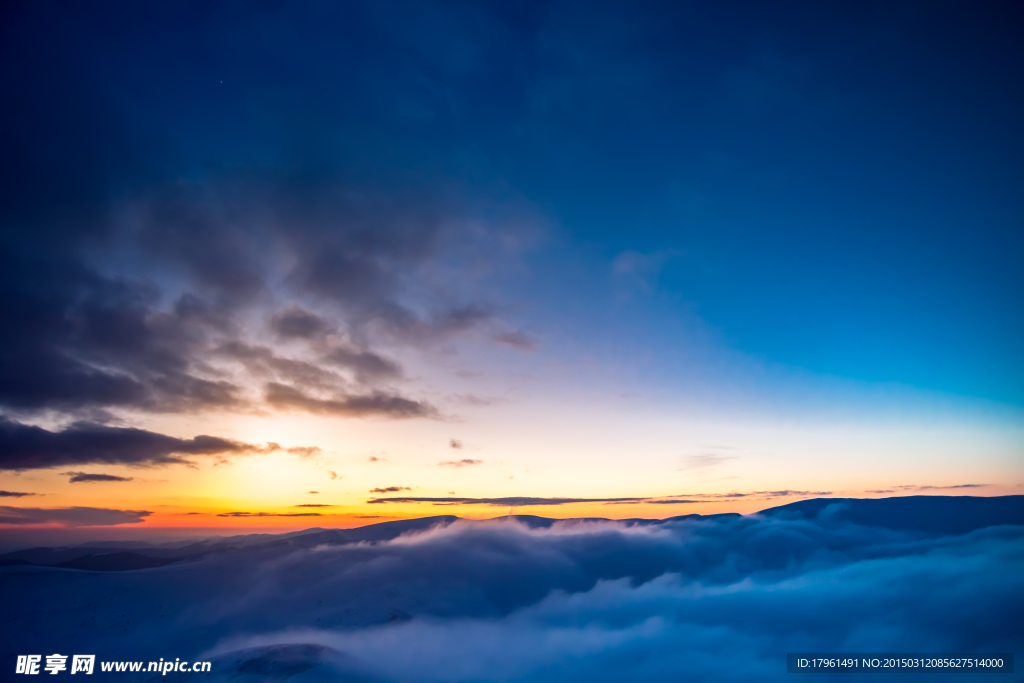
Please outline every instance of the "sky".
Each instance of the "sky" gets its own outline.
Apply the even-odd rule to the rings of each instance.
[[[1024,10],[1016,3],[898,2],[673,2],[266,2],[6,3],[0,13],[0,429],[0,525],[12,534],[145,535],[342,526],[437,514],[485,518],[516,512],[556,517],[660,518],[693,513],[750,512],[802,498],[942,494],[1001,495],[1024,492],[1024,114]]]

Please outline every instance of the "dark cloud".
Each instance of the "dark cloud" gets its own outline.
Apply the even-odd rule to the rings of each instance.
[[[298,504],[291,507],[310,508],[317,508],[336,507],[336,505],[328,504]]]
[[[431,503],[435,505],[453,505],[457,504],[503,506],[537,506],[560,505],[575,503],[599,503],[611,505],[621,504],[650,503],[662,505],[683,504],[694,504],[706,502],[708,498],[733,498],[749,496],[780,497],[822,495],[831,495],[831,492],[812,492],[788,491],[758,492],[747,494],[711,494],[670,497],[663,499],[652,499],[640,497],[608,498],[589,499],[577,498],[510,497],[490,498],[448,497],[444,498],[430,497],[396,497],[371,499],[366,502],[375,504],[386,503]],[[389,489],[373,489],[371,493],[382,493],[400,490],[396,486]],[[450,465],[460,466],[454,463],[438,463],[442,465]],[[474,465],[480,461],[469,461]]]
[[[705,501],[696,500],[676,499],[671,500],[648,500],[644,501],[645,504],[649,503],[654,504],[690,504],[699,503]]]
[[[78,507],[43,509],[0,506],[0,524],[22,525],[55,523],[64,526],[107,526],[125,524],[134,524],[143,522],[145,518],[153,513],[149,511],[123,510],[87,507]]]
[[[390,487],[376,488],[369,491],[372,493],[389,493],[402,491],[409,490],[413,490],[409,487],[395,486],[388,486]]]
[[[440,466],[448,466],[458,468],[482,464],[483,460],[473,459],[460,459],[462,460],[450,461],[445,461],[437,463]]]
[[[368,459],[369,462],[383,462],[387,460],[385,458],[381,458],[374,456],[370,456]]]
[[[734,493],[713,493],[691,494],[676,494],[680,497],[693,498],[722,499],[732,499],[758,495],[754,493]]]
[[[309,494],[319,494],[319,491],[312,490],[307,492]]]
[[[449,447],[453,449],[461,450],[463,447],[463,442],[460,440],[452,438],[449,442]]]
[[[827,496],[832,495],[832,492],[824,491],[813,492],[815,491],[781,490],[779,491],[760,491],[740,493],[736,492],[724,493],[695,493],[677,494],[674,496],[666,496],[666,498],[686,498],[709,499],[734,499],[750,497],[772,497],[811,496]]]
[[[335,330],[335,326],[331,321],[305,310],[294,304],[273,316],[270,321],[270,328],[281,337],[309,339],[321,337]]]
[[[536,338],[523,332],[503,332],[491,336],[494,341],[501,345],[507,346],[522,352],[532,352],[537,348],[538,342]]]
[[[493,313],[490,309],[477,305],[470,305],[456,307],[437,313],[432,317],[431,328],[438,333],[450,334],[464,332],[482,323],[493,319]]]
[[[331,480],[335,480],[339,478],[339,475],[335,472],[331,470],[326,471],[331,475]]]
[[[102,474],[96,473],[96,474],[81,472],[76,472],[73,471],[61,473],[70,476],[69,483],[90,482],[126,482],[134,480],[130,477],[122,477],[114,475]]]
[[[318,161],[315,173],[301,180],[287,171],[258,176],[225,174],[199,187],[155,188],[140,209],[144,241],[152,257],[177,264],[189,273],[192,285],[212,298],[230,301],[234,307],[257,304],[267,290],[272,269],[258,245],[265,239],[275,240],[278,252],[292,263],[276,282],[292,299],[287,307],[268,316],[270,327],[279,339],[324,344],[328,336],[366,339],[371,334],[405,344],[421,344],[469,330],[493,318],[488,307],[435,297],[418,283],[418,270],[441,256],[441,248],[458,225],[447,218],[464,210],[437,192],[409,190],[394,186],[354,189],[355,182]],[[345,355],[346,346],[333,360],[371,376],[378,372],[392,377],[398,365],[365,348],[366,356]],[[252,228],[241,230],[224,222],[221,209],[227,207]],[[314,302],[318,313],[312,313],[301,301]],[[194,247],[202,239],[203,249]]]
[[[237,341],[233,341],[217,347],[215,355],[238,361],[247,369],[251,376],[264,380],[296,383],[321,390],[341,391],[346,384],[344,378],[312,362],[283,357],[268,347],[251,345]]]
[[[242,407],[246,404],[239,387],[230,381],[201,373],[194,361],[207,325],[200,306],[185,296],[168,311],[154,311],[151,306],[156,295],[151,287],[125,282],[111,282],[72,266],[71,273],[57,275],[56,287],[65,286],[67,291],[47,292],[54,300],[39,301],[39,292],[24,293],[20,290],[34,285],[32,274],[22,283],[0,282],[0,288],[28,297],[23,310],[0,312],[13,331],[3,342],[6,353],[0,359],[0,406],[21,411],[57,410],[73,413],[117,408],[129,408],[160,412],[175,412]],[[32,268],[32,257],[23,257],[17,269]],[[34,264],[47,269],[51,264]]]
[[[644,498],[599,498],[595,499],[577,498],[508,497],[494,498],[474,498],[452,497],[439,498],[435,497],[392,497],[371,499],[366,502],[371,504],[392,503],[431,503],[437,505],[450,505],[454,504],[471,505],[484,505],[510,507],[543,506],[552,506],[576,503],[635,502],[642,502]]]
[[[766,495],[772,497],[783,497],[800,496],[804,497],[809,496],[829,496],[833,493],[829,491],[808,491],[786,490],[781,490],[779,491],[769,491],[755,492],[755,495]]]
[[[217,356],[234,360],[242,364],[251,376],[265,381],[264,399],[270,406],[280,409],[302,409],[310,412],[362,417],[373,414],[397,417],[431,416],[434,410],[431,406],[404,398],[396,394],[375,390],[367,394],[354,394],[349,391],[350,382],[347,378],[331,370],[331,366],[340,367],[351,371],[357,381],[363,384],[371,384],[379,380],[399,377],[402,371],[397,364],[375,353],[346,347],[333,348],[321,355],[318,360],[301,360],[283,356],[269,347],[248,344],[238,341],[231,341],[220,346],[214,351]],[[328,394],[330,398],[316,398],[297,388],[296,385]]]
[[[161,292],[150,278],[100,274],[102,269],[82,258],[83,245],[111,233],[110,199],[101,180],[112,168],[89,167],[94,179],[78,177],[86,168],[67,174],[72,164],[66,157],[34,172],[24,165],[18,173],[45,186],[25,188],[23,211],[0,210],[0,231],[4,236],[0,251],[0,317],[6,329],[0,344],[0,407],[21,411],[64,411],[81,415],[120,407],[151,411],[189,411],[242,406],[244,400],[236,384],[205,371],[198,360],[213,333],[227,325],[223,311],[188,293],[173,294],[161,305]],[[13,156],[4,153],[0,176],[8,177],[12,170],[6,166],[20,156],[30,167],[40,162],[29,133],[44,121],[56,128],[37,132],[53,142],[68,135],[67,121],[59,125],[52,114],[36,120],[27,119],[15,145],[22,150]],[[17,116],[26,114],[36,96],[23,98]],[[9,124],[4,123],[1,146],[10,152]],[[100,147],[110,143],[97,141],[88,131],[78,132]],[[51,209],[36,203],[49,194]],[[76,195],[84,204],[76,205]]]
[[[370,351],[343,347],[339,347],[331,350],[321,357],[324,362],[346,368],[354,372],[356,377],[360,382],[368,384],[380,380],[394,379],[402,376],[402,368],[398,363],[379,354]]]
[[[12,66],[0,87],[0,99],[10,104],[0,114],[0,303],[0,408],[18,414],[60,413],[64,418],[101,421],[126,411],[185,412],[259,409],[264,371],[281,374],[280,382],[308,387],[295,376],[341,370],[363,384],[401,379],[401,365],[377,349],[435,345],[495,322],[492,304],[464,297],[472,278],[464,264],[501,263],[530,212],[524,201],[486,181],[443,169],[444,146],[424,156],[397,151],[386,135],[364,134],[367,118],[351,109],[355,100],[368,104],[374,97],[352,97],[353,80],[336,88],[304,79],[270,82],[262,69],[236,81],[268,95],[261,106],[275,130],[305,133],[265,134],[222,108],[234,106],[191,87],[212,65],[187,58],[175,61],[178,76],[169,77],[158,37],[168,36],[145,13],[48,16],[26,5],[5,27],[1,59]],[[370,413],[427,418],[434,413],[422,404],[395,402],[396,394],[347,397],[306,406],[315,412],[359,417]],[[295,351],[290,359],[250,359],[243,373],[224,367],[223,349],[230,344],[253,346],[264,336],[249,322],[266,320],[274,344]],[[181,18],[171,41],[212,28],[204,19]],[[136,82],[137,68],[175,80],[158,92]],[[197,118],[176,115],[184,91],[204,101]],[[251,24],[236,55],[257,55],[263,49]],[[301,88],[324,95],[319,105],[299,105]],[[105,97],[107,82],[121,83],[129,99]],[[104,33],[121,21],[134,27],[114,37]],[[332,46],[339,63],[352,63],[345,50]],[[258,146],[268,155],[257,162],[246,155]],[[229,54],[215,47],[215,63]],[[46,25],[46,39],[31,32]],[[129,34],[147,47],[130,46]],[[352,17],[334,17],[347,27]]]
[[[324,398],[312,397],[293,387],[277,383],[268,383],[265,387],[265,397],[268,404],[279,409],[298,409],[312,413],[353,417],[383,417],[397,419],[438,416],[436,409],[429,404],[382,392],[360,395],[347,395]]]
[[[16,492],[6,491],[0,490],[0,497],[21,497],[39,495],[35,493],[21,492]]]
[[[972,488],[980,488],[990,486],[987,484],[959,484],[961,485],[939,486],[924,486],[900,487],[901,488],[914,488],[920,490],[946,490]]]
[[[236,361],[245,367],[250,376],[266,381],[264,388],[264,400],[271,406],[283,410],[298,409],[310,412],[359,417],[374,415],[399,418],[434,416],[436,412],[432,406],[390,393],[377,390],[362,394],[349,394],[347,378],[333,372],[322,363],[285,357],[268,347],[249,344],[234,340],[218,346],[213,352],[215,356]],[[335,347],[321,358],[329,365],[341,366],[352,371],[357,380],[365,384],[381,379],[397,377],[401,374],[398,365],[372,352]],[[299,389],[295,385],[328,394],[330,398],[317,398]],[[320,450],[306,449],[310,455]],[[297,453],[303,449],[288,449]]]
[[[231,517],[235,518],[242,517],[303,517],[322,516],[321,513],[310,512],[308,513],[281,513],[253,512],[237,511],[235,512],[218,513],[217,517]]]
[[[184,456],[225,456],[266,451],[258,446],[212,436],[202,435],[189,439],[181,439],[139,429],[108,426],[85,422],[75,423],[59,432],[52,432],[37,426],[27,425],[0,417],[0,470],[24,470],[83,464],[121,464],[147,466],[190,463]]]

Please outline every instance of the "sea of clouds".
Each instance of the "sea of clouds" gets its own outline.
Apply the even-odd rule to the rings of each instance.
[[[572,521],[538,529],[513,519],[485,523],[462,521],[390,541],[296,549],[287,546],[244,549],[182,564],[135,572],[97,573],[35,568],[6,568],[0,590],[6,615],[5,654],[95,653],[98,659],[212,659],[215,679],[243,681],[761,681],[787,678],[786,652],[1020,652],[1024,635],[1024,526],[995,526],[960,535],[939,535],[860,526],[829,517],[828,510],[816,519],[797,521],[757,515],[710,520],[684,520],[652,526]],[[1020,674],[998,675],[1001,680],[1021,680]]]

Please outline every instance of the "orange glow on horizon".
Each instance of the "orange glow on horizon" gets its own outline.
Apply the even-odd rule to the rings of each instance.
[[[201,512],[184,506],[162,505],[138,523],[103,526],[64,526],[57,524],[0,524],[0,529],[87,529],[93,532],[130,529],[138,532],[166,530],[228,532],[234,534],[257,533],[283,533],[311,528],[354,528],[382,522],[435,516],[452,515],[471,520],[484,520],[511,515],[529,515],[557,519],[587,518],[622,519],[661,519],[692,514],[707,515],[725,513],[751,514],[762,510],[816,497],[884,498],[895,494],[860,491],[843,491],[829,496],[748,496],[675,504],[660,504],[649,501],[633,503],[572,503],[557,505],[504,506],[471,504],[391,503],[355,506],[329,505],[306,512],[293,506],[274,508],[205,507]],[[1016,493],[1010,486],[993,486],[978,490],[952,491],[903,491],[894,495],[1004,495]]]

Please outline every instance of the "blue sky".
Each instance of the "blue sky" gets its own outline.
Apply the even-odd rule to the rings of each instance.
[[[538,471],[519,435],[541,433],[551,476],[533,485],[555,493],[591,450],[581,432],[608,444],[607,463],[641,430],[661,445],[644,444],[652,487],[663,458],[688,458],[736,441],[794,454],[782,471],[832,442],[826,458],[842,464],[881,457],[901,484],[930,456],[945,484],[966,484],[972,461],[989,485],[1018,486],[1024,382],[1022,303],[1024,53],[1019,44],[1022,10],[1012,3],[687,3],[225,2],[172,5],[11,6],[4,24],[4,188],[5,314],[14,330],[0,371],[2,419],[59,433],[76,421],[188,438],[199,434],[322,449],[333,472],[394,448],[423,463],[459,433],[475,433],[481,463],[499,462],[508,478]],[[838,445],[837,430],[879,439],[862,454]],[[281,331],[288,312],[310,316],[301,335]],[[82,454],[84,464],[138,465],[131,455],[101,462]],[[3,450],[10,462],[26,462],[14,440]]]
[[[916,386],[1017,404],[1024,400],[1021,317],[1008,314],[1021,306],[1022,132],[1021,54],[1015,37],[1019,8],[913,5],[756,8],[746,4],[540,4],[497,6],[452,4],[329,6],[312,3],[296,8],[175,10],[139,17],[92,16],[97,32],[70,25],[69,57],[85,59],[98,108],[110,106],[144,169],[199,178],[243,167],[301,174],[338,174],[357,183],[434,188],[447,184],[480,214],[521,209],[542,218],[552,240],[527,256],[555,306],[578,299],[563,264],[574,261],[597,280],[577,316],[607,303],[599,281],[623,251],[653,255],[642,293],[630,303],[657,316],[695,314],[733,348],[815,372]]]

